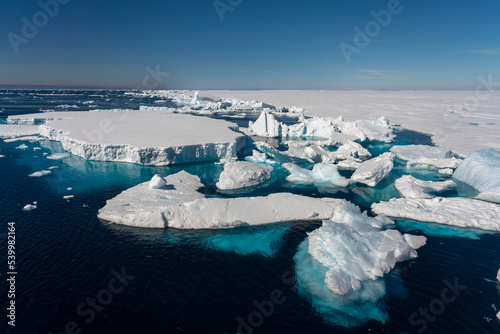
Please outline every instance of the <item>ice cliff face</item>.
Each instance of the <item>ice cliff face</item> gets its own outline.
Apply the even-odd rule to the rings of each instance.
[[[500,151],[491,149],[474,152],[467,157],[457,169],[453,175],[454,178],[468,184],[480,192],[480,193],[476,198],[493,202],[500,203]]]

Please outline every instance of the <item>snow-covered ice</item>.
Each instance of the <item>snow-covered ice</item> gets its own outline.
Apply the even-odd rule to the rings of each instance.
[[[351,177],[351,181],[363,183],[369,186],[373,187],[375,186],[390,173],[394,165],[393,162],[395,157],[393,153],[387,152],[386,153],[361,163],[354,173]]]
[[[334,293],[344,295],[361,288],[361,282],[368,280],[375,280],[392,270],[396,263],[418,257],[415,248],[409,245],[406,239],[410,240],[417,248],[425,244],[425,237],[415,236],[404,238],[402,234],[396,230],[381,230],[372,226],[370,219],[376,219],[361,214],[359,208],[350,203],[346,202],[337,207],[331,220],[324,221],[322,227],[308,234],[309,248],[309,253],[320,263],[329,269],[325,278],[326,285]]]
[[[456,168],[461,164],[462,160],[454,157],[448,159],[430,158],[422,157],[424,158],[412,159],[407,161],[407,169],[445,169],[452,168],[452,169]]]
[[[269,179],[272,171],[273,167],[266,165],[258,164],[247,161],[238,161],[234,162],[225,163],[223,172],[220,175],[219,180],[216,185],[220,189],[224,190],[229,189],[237,189],[257,185]]]
[[[432,141],[437,145],[444,146],[450,148],[455,152],[466,155],[478,150],[490,148],[500,149],[500,120],[498,114],[498,107],[500,103],[500,94],[491,94],[477,106],[468,105],[471,97],[475,97],[476,91],[454,91],[446,90],[424,91],[403,91],[324,90],[280,91],[276,90],[260,91],[207,91],[211,94],[220,97],[229,97],[243,99],[258,99],[276,105],[295,105],[307,110],[306,115],[312,115],[322,117],[337,117],[341,114],[348,121],[355,121],[359,119],[376,119],[382,116],[389,118],[393,124],[397,124],[407,129],[432,135]]]
[[[438,174],[442,175],[443,176],[452,176],[454,172],[455,171],[451,168],[443,168],[445,169],[440,169],[438,170]]]
[[[418,199],[404,198],[396,199],[394,198],[387,202],[374,203],[371,208],[374,213],[381,214],[397,219],[412,220],[426,222],[431,222],[462,227],[472,227],[485,230],[500,231],[500,205],[479,200],[466,198],[456,197],[445,198],[440,197],[429,199]]]
[[[395,145],[389,150],[395,154],[397,158],[405,161],[423,158],[440,159],[446,159],[454,157],[453,152],[449,149],[445,147],[422,145]]]
[[[69,153],[54,153],[45,157],[48,159],[53,160],[61,160],[70,156]]]
[[[160,175],[159,174],[155,174],[152,178],[149,183],[149,187],[152,189],[160,189],[166,186],[167,184],[166,180]]]
[[[65,150],[89,160],[128,162],[150,165],[163,165],[234,158],[242,145],[243,135],[230,129],[235,125],[226,121],[189,115],[174,114],[170,112],[146,111],[125,111],[60,112],[26,115],[20,115],[26,119],[43,120],[49,121],[39,126],[41,135],[52,140],[60,141]]]
[[[349,184],[349,180],[339,174],[337,166],[333,164],[328,164],[320,163],[313,166],[312,170],[302,168],[295,164],[291,163],[285,163],[281,166],[284,168],[291,174],[287,176],[286,180],[293,183],[304,184],[333,185],[339,187],[347,187]]]
[[[456,170],[452,177],[471,186],[481,193],[475,197],[476,198],[493,202],[500,203],[500,151],[498,150],[488,149],[490,150],[482,150],[474,152],[468,156]]]
[[[28,175],[31,177],[40,177],[51,174],[51,171],[49,170],[40,170],[42,171],[38,171]]]
[[[453,181],[449,180],[441,182],[426,181],[418,179],[412,176],[408,175],[404,175],[395,181],[395,186],[398,191],[402,197],[418,199],[419,198],[430,198],[434,197],[433,194],[453,189],[457,186]]]
[[[31,125],[7,124],[0,124],[0,138],[12,138],[30,136],[34,135],[39,134],[39,131],[38,126]]]
[[[182,229],[225,228],[246,225],[255,225],[296,220],[320,220],[330,218],[339,200],[328,198],[313,198],[286,193],[277,193],[261,197],[215,198],[207,198],[196,190],[204,186],[198,177],[182,171],[164,178],[169,186],[162,189],[151,189],[148,182],[144,182],[121,193],[114,198],[107,201],[106,206],[99,210],[99,218],[119,224],[141,227],[159,228],[170,227]]]
[[[36,209],[37,209],[37,203],[35,202],[32,204],[28,204],[23,207],[23,211],[30,211]]]

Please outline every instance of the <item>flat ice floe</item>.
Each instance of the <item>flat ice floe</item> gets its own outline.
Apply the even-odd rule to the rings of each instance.
[[[223,172],[220,175],[219,180],[216,185],[220,189],[224,190],[229,189],[236,189],[253,186],[259,184],[268,180],[274,167],[254,163],[246,161],[238,161],[234,162],[225,163]]]
[[[411,169],[453,169],[458,167],[462,160],[456,158],[454,153],[449,149],[445,147],[422,145],[406,145],[404,146],[394,146],[389,150],[395,154],[398,159],[405,160],[407,163],[407,167]]]
[[[28,175],[28,176],[33,177],[40,177],[51,174],[51,171],[49,170],[40,170],[42,171],[38,171]]]
[[[500,151],[491,149],[474,152],[467,157],[457,169],[453,175],[454,178],[471,186],[480,192],[475,198],[498,203],[500,203]]]
[[[183,171],[176,174],[165,177],[167,184],[163,189],[151,189],[147,181],[123,192],[114,198],[107,201],[106,206],[99,210],[98,217],[104,220],[131,226],[157,228],[171,227],[183,229],[225,228],[248,225],[256,225],[297,220],[320,220],[330,218],[337,204],[341,200],[326,198],[313,198],[286,193],[277,193],[261,197],[219,198],[207,198],[196,190],[204,186],[198,177]]]
[[[7,138],[14,138],[19,137],[30,136],[39,134],[39,130],[37,126],[32,125],[28,125],[0,124],[0,138],[6,139]]]
[[[39,126],[40,134],[52,140],[60,141],[65,150],[89,160],[139,163],[139,164],[160,166],[173,164],[235,158],[237,151],[241,148],[243,135],[231,130],[234,125],[226,121],[188,115],[174,114],[170,112],[148,111],[98,111],[94,112],[48,113],[18,116],[19,118],[37,121],[49,120],[44,124]],[[10,116],[8,121],[15,122],[18,118]]]
[[[361,163],[354,173],[351,177],[351,181],[363,183],[369,186],[373,187],[375,186],[390,173],[394,165],[393,162],[395,157],[393,153],[388,152],[381,155]]]
[[[431,222],[462,227],[470,227],[487,230],[500,231],[500,205],[479,200],[459,197],[445,198],[441,197],[437,197],[432,199],[413,199],[409,198],[393,199],[387,202],[374,203],[372,206],[372,211],[377,214],[382,214],[395,219],[411,220],[425,222]]]
[[[403,197],[408,198],[412,198],[416,199],[421,198],[432,198],[434,193],[438,193],[452,189],[456,187],[456,185],[453,181],[449,180],[441,182],[426,181],[418,179],[412,176],[408,175],[404,175],[395,181],[395,186],[398,191]]]

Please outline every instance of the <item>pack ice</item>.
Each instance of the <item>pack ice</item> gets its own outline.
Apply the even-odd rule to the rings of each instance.
[[[455,188],[457,186],[453,181],[449,180],[441,182],[426,181],[418,179],[410,175],[404,175],[395,181],[395,186],[398,191],[400,195],[406,198],[430,198],[435,197],[431,194],[438,193]]]
[[[430,168],[437,169],[457,168],[460,164],[461,160],[456,158],[454,153],[449,149],[445,147],[422,145],[406,145],[402,146],[396,145],[391,148],[390,151],[395,154],[397,158],[406,161],[409,168],[426,169]]]
[[[354,173],[351,177],[351,181],[363,183],[369,186],[373,187],[375,186],[390,173],[394,165],[393,162],[395,157],[393,153],[387,152],[386,153],[361,163]]]
[[[98,217],[104,220],[120,224],[140,227],[159,228],[170,227],[184,229],[225,228],[246,225],[255,225],[296,220],[316,220],[327,219],[331,217],[335,208],[340,200],[327,198],[313,198],[286,193],[277,193],[261,197],[219,198],[207,198],[197,190],[203,186],[199,178],[184,171],[165,177],[166,186],[159,189],[154,189],[150,186],[150,182],[145,182],[129,189],[109,200],[103,208],[99,210]]]
[[[291,163],[286,163],[281,166],[286,169],[290,174],[286,178],[289,182],[301,184],[333,185],[339,187],[347,187],[349,184],[349,180],[339,174],[337,166],[333,164],[326,164],[320,163],[313,166],[312,170],[302,168],[295,164]]]
[[[498,203],[500,203],[500,151],[492,149],[487,149],[473,152],[468,156],[456,170],[452,177],[471,186],[480,192],[475,198]]]

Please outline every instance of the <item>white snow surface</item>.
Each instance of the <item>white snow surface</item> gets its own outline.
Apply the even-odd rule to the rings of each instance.
[[[0,124],[0,139],[13,138],[36,135],[39,134],[38,126],[31,125],[5,124]]]
[[[351,177],[351,181],[363,183],[369,186],[373,187],[375,186],[390,173],[394,165],[393,163],[395,156],[393,153],[387,152],[383,154],[362,163],[359,166]]]
[[[296,220],[320,220],[330,218],[340,200],[328,198],[313,198],[286,193],[277,193],[262,197],[216,198],[207,198],[196,190],[203,186],[198,177],[183,171],[164,177],[168,185],[161,189],[151,189],[147,181],[123,192],[112,199],[108,200],[105,206],[99,210],[98,217],[104,220],[126,225],[139,227],[158,228],[169,227],[183,229],[227,228],[245,225],[255,225]]]
[[[329,184],[339,187],[347,187],[349,184],[349,180],[339,174],[337,166],[333,164],[328,164],[320,163],[314,165],[312,170],[302,168],[295,164],[291,163],[285,163],[281,166],[286,169],[290,174],[286,178],[289,182],[301,184],[318,184],[322,185]]]
[[[395,154],[397,158],[405,161],[423,158],[440,159],[446,159],[454,157],[453,152],[449,149],[445,147],[434,146],[424,145],[401,145],[403,146],[396,145],[391,148],[390,151]]]
[[[47,119],[46,123],[39,126],[40,134],[52,140],[60,141],[65,150],[89,160],[93,160],[137,163],[147,165],[156,165],[160,166],[173,164],[234,158],[242,143],[242,135],[229,129],[235,125],[226,121],[189,115],[174,114],[170,112],[150,111],[125,111],[60,112],[26,115],[19,116],[28,119]],[[11,122],[15,122],[15,117],[8,117]]]
[[[33,177],[40,177],[51,174],[51,171],[49,170],[40,170],[42,171],[38,171],[28,175],[28,176]]]
[[[493,202],[500,203],[500,151],[498,150],[488,149],[490,150],[482,150],[474,152],[468,156],[456,170],[452,177],[471,186],[481,193],[476,198]]]
[[[410,175],[404,175],[395,181],[395,186],[400,195],[406,198],[412,198],[416,199],[421,198],[433,198],[433,193],[438,193],[455,188],[457,186],[453,181],[449,180],[441,182],[426,181],[418,179]]]
[[[159,174],[155,174],[152,178],[149,183],[149,187],[152,189],[160,189],[166,186],[167,184],[166,180],[160,175]]]
[[[322,117],[334,117],[343,116],[346,121],[354,121],[360,119],[376,119],[382,116],[389,118],[393,124],[398,124],[405,128],[432,135],[433,142],[438,145],[447,147],[460,154],[467,155],[474,151],[489,148],[500,149],[500,96],[499,92],[485,88],[479,93],[482,97],[477,105],[470,102],[475,100],[476,91],[461,91],[439,90],[432,91],[418,90],[385,91],[353,90],[314,90],[292,91],[277,90],[249,91],[207,91],[211,94],[220,97],[229,97],[243,99],[258,99],[276,105],[294,105],[306,109],[306,115],[312,115]]]
[[[237,189],[256,185],[264,182],[270,178],[273,167],[266,165],[258,164],[247,161],[238,161],[234,162],[225,163],[223,172],[220,175],[219,180],[216,185],[220,189],[224,190],[231,189]]]
[[[393,269],[396,263],[418,257],[417,253],[410,243],[417,248],[425,244],[426,238],[422,236],[403,236],[398,230],[389,230],[381,231],[378,227],[379,218],[371,218],[361,213],[359,208],[349,202],[343,201],[336,209],[332,219],[323,221],[322,227],[308,234],[309,247],[308,251],[315,259],[328,269],[325,278],[326,287],[335,294],[344,295],[360,289],[362,281],[376,280]]]
[[[429,199],[414,199],[408,198],[392,199],[388,202],[373,203],[371,207],[373,212],[377,214],[382,214],[392,218],[427,222],[431,222],[462,227],[470,227],[495,231],[500,231],[500,205],[479,200],[466,198],[456,197],[445,198],[440,197]]]

